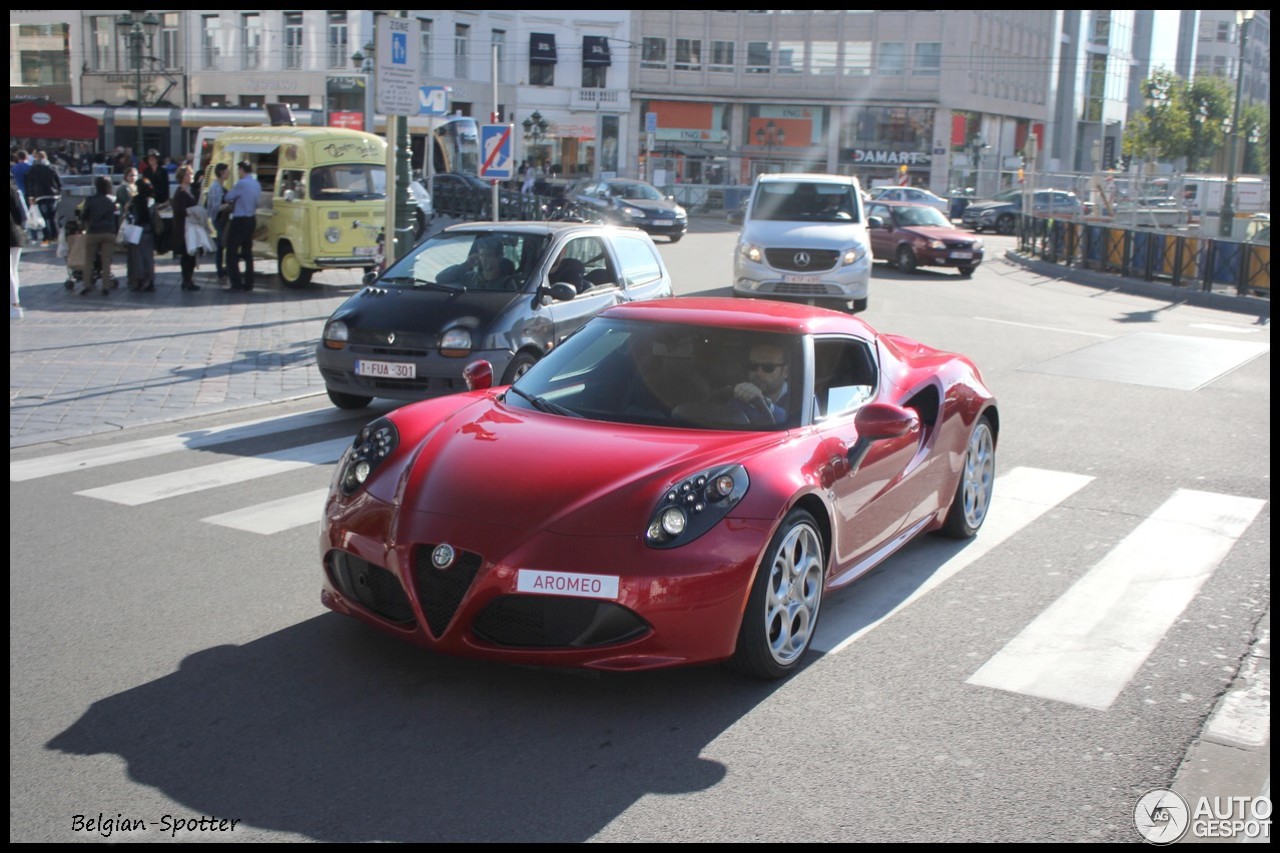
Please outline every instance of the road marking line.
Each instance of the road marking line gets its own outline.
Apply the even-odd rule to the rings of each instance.
[[[80,491],[75,494],[134,506],[273,475],[297,469],[334,463],[351,443],[350,438],[340,438],[252,457],[248,457]]]
[[[1105,334],[1041,325],[1017,322],[984,317],[973,317],[976,320],[1031,329],[1087,336],[1108,339],[1112,338],[1113,336]]]
[[[309,524],[318,524],[321,517],[328,489],[320,489],[204,518],[201,521],[220,526],[265,535],[269,535]]]
[[[1090,476],[1032,468],[1018,467],[997,478],[987,518],[978,536],[964,543],[931,537],[917,539],[918,547],[910,546],[891,557],[884,565],[886,570],[861,579],[855,584],[856,591],[825,604],[813,648],[833,654],[843,650],[879,625],[1003,543],[1092,481]],[[939,564],[939,558],[948,552],[954,554]]]
[[[11,482],[18,482],[141,459],[185,449],[194,450],[286,431],[296,431],[349,418],[350,414],[329,407],[293,415],[253,420],[207,430],[199,430],[40,457],[11,463]]]
[[[1265,504],[1263,500],[1180,489],[966,681],[972,684],[1055,700],[1098,710],[1107,710]]]

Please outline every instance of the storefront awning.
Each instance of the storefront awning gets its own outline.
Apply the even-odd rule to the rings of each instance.
[[[583,36],[583,58],[582,62],[584,66],[590,66],[607,67],[611,65],[611,55],[607,37],[601,36]]]
[[[96,140],[98,136],[98,124],[95,119],[49,102],[28,101],[10,104],[10,139],[32,138],[41,139]]]
[[[554,34],[538,33],[530,33],[530,62],[534,64],[554,64],[558,61]]]
[[[228,143],[225,147],[226,151],[236,153],[263,154],[268,154],[274,151],[279,147],[280,143],[252,142],[236,142]]]

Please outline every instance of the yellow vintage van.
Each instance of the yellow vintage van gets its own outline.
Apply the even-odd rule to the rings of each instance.
[[[360,131],[325,127],[265,127],[224,130],[213,141],[212,157],[204,165],[201,199],[207,197],[217,163],[229,164],[224,184],[229,190],[238,178],[237,162],[249,160],[263,189],[257,215],[253,249],[256,257],[277,259],[280,280],[288,286],[305,286],[317,270],[341,268],[373,268],[378,251],[377,238],[385,220],[386,161],[387,143],[380,137]]]

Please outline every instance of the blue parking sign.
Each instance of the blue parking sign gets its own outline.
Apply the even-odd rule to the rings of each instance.
[[[508,180],[514,177],[513,150],[512,136],[513,124],[500,124],[498,125],[482,125],[480,129],[481,163],[478,175],[482,178],[501,180]]]

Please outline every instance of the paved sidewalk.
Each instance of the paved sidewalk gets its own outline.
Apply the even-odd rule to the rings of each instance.
[[[254,292],[231,292],[218,282],[210,264],[202,264],[194,277],[203,290],[189,293],[179,289],[180,271],[172,256],[157,257],[156,292],[134,293],[122,285],[105,297],[99,292],[83,296],[63,285],[67,279],[65,263],[49,248],[23,249],[20,266],[23,319],[10,321],[10,448],[324,393],[313,353],[326,319],[343,300],[360,287],[360,270],[321,272],[312,288],[293,290],[280,286],[272,262],[258,262]],[[123,276],[124,256],[118,252],[112,270]]]

